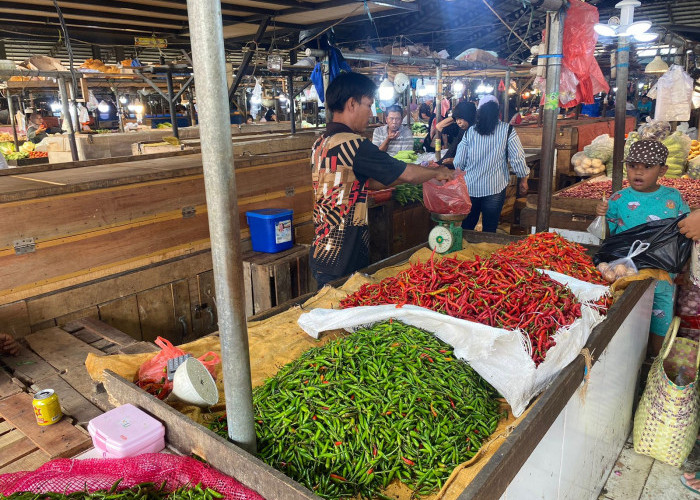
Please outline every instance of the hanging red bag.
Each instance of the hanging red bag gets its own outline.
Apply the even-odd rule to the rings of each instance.
[[[142,364],[139,369],[138,376],[137,385],[148,392],[162,400],[169,395],[173,387],[173,382],[168,380],[167,375],[167,363],[169,359],[176,358],[188,353],[175,346],[169,341],[159,336],[154,343],[160,347],[161,351],[153,357]],[[210,351],[198,358],[216,380],[216,365],[220,363],[220,357],[214,352]]]
[[[425,207],[432,213],[448,215],[468,214],[471,209],[471,202],[465,179],[463,175],[459,175],[454,179],[443,184],[435,180],[429,181],[423,184],[423,199]]]

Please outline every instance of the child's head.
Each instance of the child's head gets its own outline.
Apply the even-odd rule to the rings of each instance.
[[[654,192],[657,188],[657,180],[666,173],[667,169],[666,162],[669,152],[665,145],[658,141],[654,140],[641,140],[632,144],[625,160],[627,168],[627,178],[633,190],[643,192]]]

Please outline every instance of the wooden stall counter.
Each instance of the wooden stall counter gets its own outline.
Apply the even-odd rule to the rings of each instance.
[[[538,498],[583,498],[593,496],[599,492],[629,433],[638,371],[644,357],[646,328],[651,312],[653,289],[649,280],[630,285],[618,301],[608,312],[607,319],[592,331],[586,347],[592,358],[587,367],[583,356],[579,356],[558,374],[552,383],[530,406],[528,410],[497,444],[497,451],[486,455],[473,472],[449,481],[448,486],[441,494],[441,498],[479,499],[530,498],[534,491]],[[195,452],[215,467],[238,478],[270,499],[317,498],[310,491],[270,468],[256,457],[242,453],[239,448],[113,373],[105,372],[104,385],[110,396],[118,403],[131,402],[167,423],[170,440],[184,453]],[[273,325],[295,325],[291,318],[303,311],[290,309],[288,302],[250,320],[268,329]],[[287,345],[298,353],[316,343],[295,327],[289,326],[294,331],[284,332]],[[369,274],[403,262],[419,248],[415,248],[362,270]],[[514,241],[513,237],[466,232],[465,237],[470,242],[504,243]],[[251,352],[261,354],[250,361],[253,367],[260,364],[263,349],[254,349],[251,344]],[[294,302],[301,302],[310,298],[310,293]],[[339,287],[346,280],[339,280],[331,285]],[[275,322],[277,314],[285,318]],[[582,381],[587,389],[581,392]],[[602,421],[607,422],[606,426],[597,425]]]

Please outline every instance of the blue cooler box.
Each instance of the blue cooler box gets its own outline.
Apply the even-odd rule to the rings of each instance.
[[[250,228],[253,252],[277,253],[288,249],[293,246],[293,234],[292,227],[293,211],[286,209],[261,209],[263,210],[247,211],[246,214],[247,222]]]

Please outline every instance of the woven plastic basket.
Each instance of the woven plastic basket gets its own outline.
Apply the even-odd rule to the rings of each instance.
[[[694,445],[700,424],[699,412],[700,400],[697,384],[700,353],[698,342],[685,338],[676,337],[681,320],[677,316],[672,322],[664,342],[660,355],[656,357],[650,370],[646,386],[634,419],[633,437],[634,449],[637,453],[644,454],[673,466],[680,467],[688,456]],[[675,385],[679,372],[688,382],[684,385]]]

